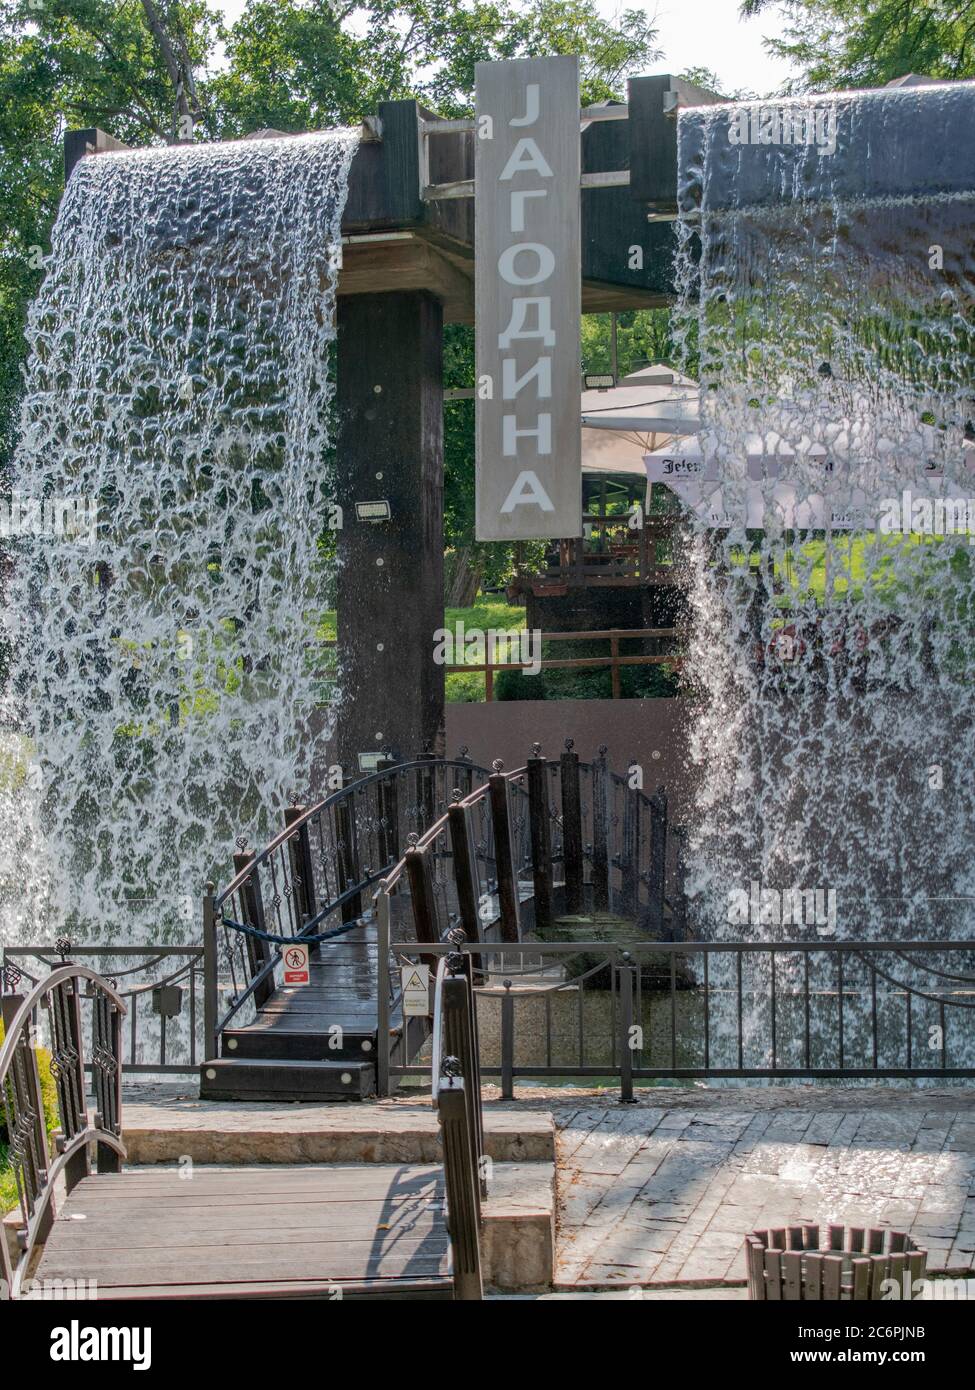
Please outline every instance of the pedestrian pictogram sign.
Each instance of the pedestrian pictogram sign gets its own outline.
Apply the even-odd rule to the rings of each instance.
[[[284,985],[307,985],[310,981],[309,958],[309,946],[302,944],[293,944],[285,947],[283,954],[284,970]]]
[[[424,1017],[430,1014],[429,997],[429,968],[425,965],[403,965],[401,970],[404,1016]]]

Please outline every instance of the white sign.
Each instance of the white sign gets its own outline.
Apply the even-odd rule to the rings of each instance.
[[[581,265],[579,75],[576,55],[476,64],[475,179],[476,233],[476,535],[479,540],[543,539],[581,536],[581,436],[579,416]]]
[[[293,943],[284,948],[282,956],[284,967],[283,984],[288,985],[307,985],[310,981],[309,958],[309,945]]]
[[[426,1017],[430,1014],[429,997],[429,968],[425,965],[403,965],[401,970],[404,1017]]]

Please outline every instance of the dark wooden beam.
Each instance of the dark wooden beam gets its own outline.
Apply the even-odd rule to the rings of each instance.
[[[428,292],[411,292],[347,296],[339,299],[336,404],[338,421],[336,498],[344,517],[339,537],[338,612],[339,657],[344,674],[338,724],[339,760],[352,773],[359,769],[359,754],[391,753],[395,758],[410,758],[439,746],[443,721],[444,667],[433,662],[434,634],[443,622],[442,529],[442,307]],[[355,503],[379,500],[390,503],[389,521],[357,521]]]
[[[66,183],[80,159],[92,154],[127,150],[132,148],[97,127],[84,129],[67,131],[64,136],[64,160],[65,166],[64,177]]]

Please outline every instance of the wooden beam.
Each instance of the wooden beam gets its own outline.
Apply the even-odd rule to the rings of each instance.
[[[410,758],[439,747],[444,707],[444,667],[434,663],[434,634],[443,624],[442,531],[443,415],[442,408],[442,308],[432,294],[420,291],[347,295],[339,299],[336,404],[338,421],[336,502],[342,508],[343,526],[338,535],[340,563],[337,582],[339,656],[344,675],[338,725],[339,761],[356,774],[359,753],[388,752],[396,758]],[[389,521],[356,521],[356,501],[388,500]]]
[[[343,243],[342,266],[337,291],[339,296],[370,295],[387,292],[426,291],[442,303],[445,322],[473,323],[474,312],[473,261],[467,262],[470,272],[466,274],[461,260],[451,261],[421,236],[411,233],[393,233],[388,239],[378,236],[374,239],[351,238]]]

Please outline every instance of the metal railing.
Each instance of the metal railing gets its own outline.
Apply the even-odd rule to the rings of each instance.
[[[432,1094],[437,1110],[443,1145],[448,1231],[452,1245],[455,1294],[459,1300],[480,1300],[483,1296],[480,1247],[481,1200],[486,1194],[481,1088],[478,1057],[477,1022],[472,982],[471,958],[455,951],[440,957],[435,981],[432,1077]]]
[[[476,999],[480,1075],[499,1078],[503,1097],[511,1099],[517,1079],[599,1079],[619,1082],[621,1099],[632,1100],[635,1081],[673,1079],[960,1080],[975,1076],[975,941],[874,941],[615,943],[600,942],[428,943],[401,940],[391,944],[392,966],[417,960],[421,952],[436,963],[450,951],[469,956]],[[395,1078],[431,1079],[430,1061],[422,1054],[389,1069]]]
[[[203,944],[135,946],[82,945],[61,939],[53,945],[4,946],[0,951],[0,985],[5,993],[16,993],[24,982],[32,989],[47,973],[69,961],[88,964],[106,978],[126,1006],[127,1018],[122,1043],[122,1065],[124,1074],[196,1075],[202,1057],[203,1025],[202,1008]],[[82,998],[83,1011],[91,1007],[90,997]]]
[[[378,928],[378,1089],[384,1095],[395,1081],[417,1073],[411,1062],[426,1036],[419,1020],[402,1017],[401,969],[412,964],[436,962],[437,949],[455,927],[462,929],[469,951],[482,942],[516,948],[530,936],[543,939],[560,933],[558,918],[590,912],[634,918],[634,932],[684,938],[682,836],[668,836],[667,799],[662,788],[651,797],[608,769],[604,748],[593,763],[582,763],[569,741],[558,760],[545,760],[538,744],[524,767],[505,774],[499,761],[486,784],[452,800],[447,812],[412,843],[402,859],[380,880],[374,901]]]
[[[56,1216],[55,1186],[62,1177],[68,1193],[91,1171],[90,1146],[95,1145],[98,1172],[117,1171],[126,1154],[121,1139],[121,1031],[125,1005],[107,981],[83,965],[64,964],[35,986],[27,996],[4,996],[5,1041],[0,1052],[0,1082],[8,1141],[7,1157],[15,1177],[23,1226],[17,1231],[21,1254],[14,1265],[5,1240],[0,1240],[0,1298],[20,1299],[36,1246],[45,1239]],[[59,1126],[49,1142],[37,1053],[39,1011],[46,1011]],[[91,1076],[96,1110],[89,1114],[81,1008],[82,997],[91,1000]]]
[[[204,1037],[209,1056],[220,1055],[219,1037],[228,1026],[245,1026],[274,992],[282,946],[296,939],[318,944],[346,932],[369,915],[362,898],[398,860],[409,836],[423,833],[443,814],[455,786],[468,791],[488,774],[462,755],[453,761],[426,757],[399,764],[389,763],[338,790],[309,808],[295,805],[285,810],[285,828],[257,855],[240,838],[234,860],[235,878],[219,893],[209,884],[203,905],[204,969]]]

